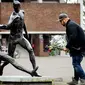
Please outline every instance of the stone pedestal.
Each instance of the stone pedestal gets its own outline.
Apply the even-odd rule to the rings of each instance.
[[[0,85],[63,85],[62,81],[63,83],[63,79],[62,78],[58,78],[44,77],[35,77],[21,76],[0,76]]]

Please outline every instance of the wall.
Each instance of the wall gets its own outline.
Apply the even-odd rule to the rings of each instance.
[[[64,12],[68,13],[69,17],[78,23],[80,23],[80,5],[78,4],[68,4],[62,3],[64,4],[54,3],[48,3],[50,4],[46,3],[22,3],[21,6],[22,4],[22,9],[26,10],[25,11],[25,21],[28,31],[34,31],[32,32],[37,31],[37,32],[44,31],[64,31],[65,29],[60,23],[56,21],[58,19],[58,15],[62,12]],[[1,3],[1,24],[6,24],[8,21],[8,19],[10,15],[13,10],[12,5],[12,3]]]

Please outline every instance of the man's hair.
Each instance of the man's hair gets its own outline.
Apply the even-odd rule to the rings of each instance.
[[[59,13],[59,17],[58,21],[62,20],[63,19],[68,17],[69,16],[65,13],[61,13],[60,15]]]

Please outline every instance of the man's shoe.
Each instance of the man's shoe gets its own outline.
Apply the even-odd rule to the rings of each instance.
[[[80,79],[80,85],[85,85],[85,79]]]
[[[78,81],[73,78],[72,77],[72,81],[67,83],[69,85],[77,85],[78,83]]]

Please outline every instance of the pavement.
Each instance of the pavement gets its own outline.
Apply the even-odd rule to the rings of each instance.
[[[66,55],[62,56],[64,55],[61,56],[57,55],[58,56],[54,56],[44,57],[43,56],[41,57],[37,56],[35,57],[37,66],[39,66],[39,68],[37,72],[41,75],[43,76],[41,77],[51,77],[60,79],[66,82],[71,81],[71,79],[73,75],[73,70],[71,57],[67,56],[69,55],[64,56]],[[30,70],[32,70],[32,66],[29,60],[29,55],[25,50],[20,48],[22,50],[19,50],[20,54],[15,60],[21,65],[27,69]],[[26,73],[16,69],[17,68],[15,68],[10,64],[8,65],[4,68],[4,70],[3,74],[4,72],[3,76],[26,76],[31,77],[30,75]],[[81,64],[82,64],[83,69],[85,70],[85,58],[84,58]],[[15,49],[18,50],[18,49],[19,48]]]

